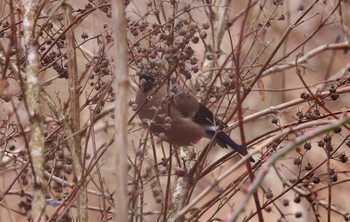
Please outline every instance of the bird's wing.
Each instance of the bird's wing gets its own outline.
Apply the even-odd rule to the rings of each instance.
[[[185,116],[187,117],[191,117],[195,116],[198,111],[200,105],[196,98],[190,92],[185,89],[182,89],[181,86],[175,86],[172,86],[173,98],[174,99],[170,100],[173,107]]]
[[[199,102],[198,101],[194,95],[183,86],[173,84],[175,85],[172,85],[170,90],[173,95],[172,100],[170,100],[173,107],[179,112],[186,117],[190,117],[196,123],[200,125],[213,125],[214,123],[214,116],[212,112]]]

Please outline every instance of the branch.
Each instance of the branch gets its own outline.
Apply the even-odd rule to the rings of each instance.
[[[80,115],[79,92],[79,83],[78,76],[76,50],[74,31],[74,26],[70,26],[73,22],[72,13],[72,6],[66,2],[62,4],[64,11],[64,19],[65,27],[70,27],[66,32],[68,60],[67,61],[68,68],[69,88],[69,105],[71,117],[71,128],[65,127],[65,132],[70,131],[74,133],[80,130]],[[75,134],[71,139],[71,146],[69,146],[73,159],[73,171],[78,181],[83,179],[85,161],[84,154],[82,151],[80,141],[80,134]],[[77,209],[78,221],[84,222],[88,220],[87,204],[87,191],[85,186],[82,186],[77,196]],[[67,137],[73,134],[65,134]]]
[[[44,175],[44,143],[45,139],[44,134],[44,126],[40,101],[40,97],[41,85],[38,78],[38,74],[40,69],[40,57],[38,51],[38,42],[35,41],[36,35],[35,30],[37,15],[38,15],[39,1],[24,0],[21,5],[23,14],[23,21],[22,25],[23,29],[23,44],[26,55],[26,63],[25,72],[21,73],[24,80],[24,85],[25,93],[24,91],[25,104],[28,112],[31,128],[29,147],[32,166],[34,179],[34,195],[32,207],[32,221],[38,222],[42,222],[46,221],[46,214],[45,210],[46,202],[46,183]]]
[[[261,77],[264,77],[272,73],[281,72],[281,71],[295,67],[296,65],[300,65],[306,63],[312,58],[321,53],[328,50],[348,50],[350,47],[350,40],[348,40],[341,43],[335,43],[322,45],[310,51],[303,56],[299,58],[295,61],[288,62],[284,64],[278,65],[272,66],[274,67],[269,68],[262,73]]]
[[[115,49],[113,57],[114,61],[113,71],[115,76],[114,85],[114,89],[116,93],[115,108],[115,161],[114,165],[116,177],[115,178],[115,192],[114,196],[115,210],[115,221],[128,221],[128,214],[129,202],[127,194],[127,183],[128,179],[127,174],[127,153],[128,145],[127,141],[128,111],[128,103],[127,101],[129,88],[128,75],[128,57],[127,34],[125,17],[125,8],[123,0],[115,0],[112,2],[113,28],[114,43],[118,46]]]
[[[271,156],[262,167],[257,174],[255,179],[249,187],[244,199],[241,203],[235,210],[233,213],[228,216],[227,221],[236,221],[247,205],[250,198],[255,192],[261,184],[267,174],[269,170],[276,162],[287,154],[294,150],[299,146],[313,138],[334,130],[336,128],[342,126],[346,124],[350,121],[350,116],[346,116],[339,121],[333,121],[325,126],[317,129],[313,131],[309,132],[298,138],[293,142],[292,142],[284,148],[278,151]]]

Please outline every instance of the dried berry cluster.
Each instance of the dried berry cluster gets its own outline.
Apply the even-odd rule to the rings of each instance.
[[[178,15],[169,17],[167,22],[161,24],[156,22],[149,23],[146,18],[138,20],[127,19],[127,25],[129,34],[138,38],[132,46],[129,56],[129,61],[132,65],[132,68],[136,70],[136,75],[146,74],[155,77],[156,79],[160,79],[168,77],[174,72],[178,75],[182,75],[187,79],[191,78],[193,74],[199,72],[198,61],[195,55],[192,45],[199,43],[201,41],[205,42],[207,35],[206,31],[210,26],[206,23],[199,24],[180,17],[181,14],[190,12],[190,7],[187,5],[178,11]],[[150,10],[155,16],[159,16],[159,10],[150,3],[148,6]]]

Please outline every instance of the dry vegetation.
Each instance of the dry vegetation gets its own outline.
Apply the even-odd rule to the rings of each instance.
[[[98,0],[80,1],[54,1],[7,0],[0,2],[0,201],[0,221],[121,221],[120,216],[124,213],[133,221],[350,221],[349,191],[350,119],[349,113],[350,71],[350,5],[348,0],[317,1],[257,0],[236,1],[228,0],[177,0],[115,1],[126,5],[127,56],[120,55],[123,39],[121,14],[114,15],[111,1]],[[131,102],[138,87],[138,75],[146,73],[164,83],[171,78],[178,78],[207,106],[229,126],[224,130],[246,148],[257,162],[252,164],[231,151],[219,148],[205,138],[192,147],[175,147],[160,141],[147,130],[136,116],[138,108]],[[128,154],[116,153],[128,163],[127,168],[113,161],[113,153],[125,149]],[[128,132],[128,145],[122,145],[119,134]],[[122,74],[128,74],[129,84],[123,80]],[[130,86],[128,95],[122,90],[123,86]],[[119,115],[127,104],[128,114]],[[122,67],[128,67],[129,71],[121,73]],[[128,184],[122,190],[117,184]],[[121,178],[126,170],[128,175]]]

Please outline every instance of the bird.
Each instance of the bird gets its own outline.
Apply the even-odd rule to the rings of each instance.
[[[139,77],[139,86],[134,103],[136,105],[135,110],[137,110],[141,122],[149,127],[150,132],[159,137],[161,140],[177,146],[187,146],[195,144],[199,140],[204,137],[214,140],[217,144],[223,148],[231,147],[237,152],[244,156],[245,153],[243,147],[234,142],[226,133],[221,130],[224,124],[217,118],[213,114],[210,110],[197,100],[193,93],[188,90],[184,84],[178,84],[176,78],[171,78],[163,83],[159,83],[155,77],[142,73]],[[251,156],[250,161],[256,162]]]

